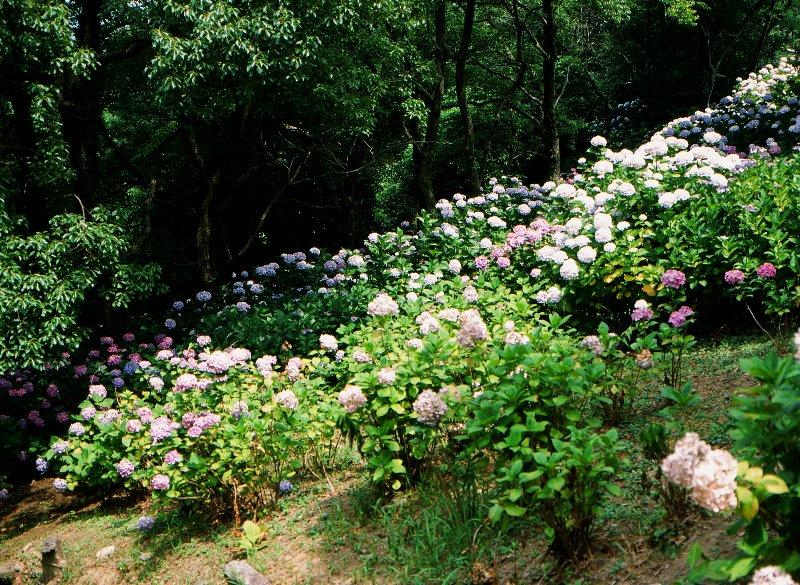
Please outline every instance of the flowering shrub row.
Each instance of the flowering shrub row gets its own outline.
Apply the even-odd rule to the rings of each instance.
[[[694,341],[686,331],[706,296],[727,292],[733,300],[762,303],[767,312],[780,316],[797,304],[797,259],[784,230],[796,230],[800,157],[753,149],[730,151],[734,142],[723,140],[721,121],[754,106],[793,112],[797,72],[788,61],[742,84],[721,114],[698,117],[691,128],[679,120],[635,150],[610,150],[602,137],[593,138],[588,160],[567,181],[526,187],[516,180],[492,181],[488,194],[439,200],[434,213],[421,215],[415,227],[369,236],[362,250],[297,252],[234,277],[232,285],[219,292],[199,291],[193,298],[175,301],[164,325],[168,333],[143,346],[124,350],[110,339],[95,370],[74,370],[86,382],[87,394],[64,437],[53,439],[42,460],[56,474],[55,487],[116,486],[147,493],[161,506],[193,505],[233,514],[266,505],[305,475],[335,458],[339,437],[348,436],[358,446],[370,478],[388,494],[412,484],[441,464],[463,456],[479,462],[494,479],[491,518],[526,517],[542,520],[555,549],[568,556],[585,550],[605,499],[619,493],[614,478],[619,465],[617,432],[603,429],[624,419],[627,402],[647,378],[664,380],[681,396],[681,357]],[[665,463],[664,473],[709,509],[726,510],[742,502],[736,460],[690,436]],[[794,131],[782,126],[774,130],[788,151]]]

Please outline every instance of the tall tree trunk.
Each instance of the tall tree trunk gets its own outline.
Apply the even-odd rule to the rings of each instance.
[[[470,48],[475,16],[476,0],[467,0],[465,5],[464,20],[460,45],[455,61],[455,87],[462,125],[463,137],[463,148],[466,167],[466,190],[469,195],[479,194],[481,190],[480,181],[475,155],[473,123],[466,94],[466,82],[465,77],[466,63]]]
[[[75,176],[74,190],[76,194],[88,208],[95,203],[99,171],[98,152],[100,139],[102,132],[101,105],[100,101],[102,68],[98,68],[86,77],[69,74],[65,76],[62,101],[60,105],[64,137],[68,145],[71,167]],[[104,0],[82,0],[76,35],[76,39],[79,47],[93,51],[96,56],[100,54],[101,24],[101,11]]]
[[[221,174],[210,175],[207,168],[201,151],[195,135],[195,130],[190,122],[185,129],[185,133],[190,156],[196,167],[202,181],[202,198],[198,212],[197,224],[195,241],[197,274],[203,283],[210,283],[214,277],[213,251],[212,246],[213,239],[211,213],[217,185]]]
[[[32,232],[38,232],[47,229],[49,216],[46,197],[32,169],[31,160],[34,155],[36,147],[35,131],[32,116],[32,99],[25,85],[21,83],[15,89],[10,97],[14,114],[14,128],[17,151],[18,181],[18,189],[15,198],[11,201],[17,211],[22,213],[26,217],[28,230]]]
[[[542,101],[543,115],[543,143],[547,174],[550,179],[557,179],[560,175],[560,154],[559,137],[555,109],[556,96],[555,89],[555,70],[557,54],[556,49],[556,27],[553,0],[542,0],[543,17],[542,48],[544,56],[543,63],[543,97]]]
[[[373,223],[375,200],[374,194],[364,179],[361,173],[351,171],[346,176],[344,182],[344,189],[346,200],[347,226],[349,245],[353,247],[359,247],[367,233],[371,230]],[[363,140],[358,140],[347,159],[352,170],[363,166],[367,161],[369,154],[368,144]]]
[[[446,0],[434,0],[434,67],[437,75],[432,91],[423,93],[428,111],[425,127],[423,134],[418,120],[413,121],[410,131],[413,140],[411,193],[418,210],[432,208],[435,203],[435,194],[433,184],[432,158],[436,148],[440,123],[445,82],[447,50],[446,43]]]
[[[212,226],[210,216],[211,205],[214,195],[214,187],[213,183],[209,183],[200,208],[196,236],[197,267],[199,277],[203,283],[210,283],[213,279],[214,274],[213,270],[212,253]]]

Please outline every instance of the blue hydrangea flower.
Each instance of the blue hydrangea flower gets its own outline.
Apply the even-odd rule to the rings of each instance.
[[[212,298],[212,294],[210,292],[206,291],[201,291],[196,294],[196,298],[199,302],[203,302],[203,303],[207,302]]]
[[[155,519],[151,516],[146,515],[140,517],[137,522],[136,528],[141,531],[146,531],[151,530],[155,523]]]
[[[171,330],[175,328],[177,324],[175,320],[170,318],[168,318],[167,320],[166,318],[164,325],[166,328]]]
[[[36,470],[41,474],[45,474],[49,467],[48,461],[40,457],[38,457],[35,462]]]
[[[138,370],[138,364],[132,361],[127,363],[126,363],[123,369],[126,374],[130,375],[134,373]]]
[[[183,302],[181,301],[175,301],[172,306],[173,306],[173,309],[177,311],[181,311],[184,307],[185,306]]]
[[[287,494],[291,492],[293,490],[293,486],[291,482],[287,480],[282,480],[279,484],[278,488],[279,492],[283,494]]]

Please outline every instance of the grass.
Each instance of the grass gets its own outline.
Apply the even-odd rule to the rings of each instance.
[[[501,530],[485,521],[489,495],[481,492],[482,484],[468,479],[464,470],[448,470],[389,502],[382,502],[352,465],[324,478],[299,482],[295,493],[279,502],[278,509],[258,521],[267,534],[248,560],[276,583],[406,584],[559,583],[585,584],[670,582],[685,574],[685,552],[692,541],[699,541],[710,555],[728,553],[734,542],[724,534],[730,519],[697,513],[679,527],[666,523],[652,486],[641,480],[657,465],[642,453],[638,434],[651,423],[665,420],[660,412],[665,404],[656,385],[635,396],[620,431],[628,461],[617,479],[624,495],[607,503],[591,555],[579,565],[560,571],[547,552],[540,526],[518,525]],[[64,538],[67,563],[64,582],[105,584],[130,583],[211,585],[224,583],[221,570],[226,561],[241,557],[238,527],[223,523],[209,524],[201,517],[172,516],[162,521],[152,533],[140,534],[132,528],[143,510],[136,503],[113,497],[94,502],[54,494],[47,480],[29,485],[27,497],[9,502],[0,515],[0,563],[14,561],[24,564],[27,584],[37,582],[39,545],[46,536],[59,533]],[[686,373],[700,399],[696,406],[676,412],[672,419],[717,445],[727,446],[729,425],[727,414],[733,394],[751,382],[737,369],[740,358],[766,355],[772,349],[768,339],[753,337],[724,339],[720,344],[700,343],[686,358]],[[118,549],[110,559],[98,561],[95,552],[111,543]]]

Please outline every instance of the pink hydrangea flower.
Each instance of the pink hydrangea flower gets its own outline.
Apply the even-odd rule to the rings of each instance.
[[[776,268],[772,263],[766,262],[759,266],[756,271],[757,275],[762,278],[774,278],[777,272]]]

